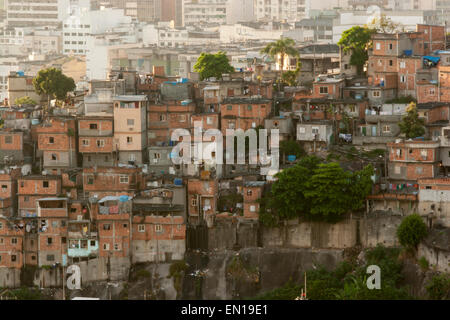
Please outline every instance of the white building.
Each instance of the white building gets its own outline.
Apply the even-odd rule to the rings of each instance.
[[[65,20],[63,26],[63,53],[66,54],[85,55],[87,48],[87,41],[88,37],[102,34],[117,27],[125,25],[129,25],[130,32],[132,30],[131,17],[125,16],[124,9],[118,9],[106,8],[101,10],[89,11],[85,8],[78,8],[78,10],[73,10],[72,15]]]
[[[69,15],[70,0],[5,0],[7,19],[6,17],[7,25],[12,27],[19,26],[17,27],[46,26],[59,26]]]
[[[228,0],[226,14],[226,24],[234,24],[240,22],[249,22],[255,20],[254,7],[254,0]]]
[[[1,59],[0,62],[0,101],[4,102],[4,99],[8,97],[8,77],[10,73],[10,72],[14,71],[14,72],[19,70],[18,64],[13,62],[3,61],[5,59]]]
[[[187,26],[188,25],[197,25],[200,23],[210,23],[225,24],[226,22],[227,16],[226,12],[227,8],[227,0],[184,0],[183,5],[183,24]]]
[[[359,12],[351,11],[342,11],[339,18],[337,23],[333,27],[333,43],[337,43],[340,39],[344,31],[354,26],[362,26],[366,24],[372,20],[376,15],[371,14],[364,11]],[[396,23],[399,23],[405,31],[415,31],[417,24],[424,24],[424,16],[423,11],[414,11],[385,11],[381,12],[389,19]]]
[[[258,20],[278,20],[297,21],[301,19],[309,16],[309,13],[311,0],[286,0],[282,1],[276,0],[255,0],[255,5],[254,9],[255,11],[255,15]]]

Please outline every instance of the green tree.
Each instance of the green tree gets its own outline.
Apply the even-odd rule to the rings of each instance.
[[[418,245],[427,235],[427,227],[420,216],[417,214],[413,214],[403,219],[401,223],[397,229],[397,236],[401,245],[407,248],[416,249]]]
[[[412,101],[406,109],[407,114],[402,120],[399,125],[401,132],[405,134],[407,139],[412,139],[424,135],[425,131],[424,123],[425,124],[423,119],[419,118],[416,104]]]
[[[268,199],[267,207],[272,210],[271,214],[282,220],[287,219],[291,219],[299,216],[303,213],[308,213],[310,209],[310,204],[305,197],[304,192],[307,188],[307,183],[311,178],[315,169],[320,162],[320,158],[313,156],[303,158],[294,166],[284,170],[277,174],[277,180],[272,186]]]
[[[285,76],[284,67],[285,60],[287,56],[299,58],[299,53],[295,46],[295,41],[290,38],[283,38],[268,44],[260,53],[270,56],[273,60],[279,61],[281,72],[281,81],[288,81],[292,84],[296,78],[300,70],[301,64],[297,63],[297,68],[296,72],[292,73],[292,72]]]
[[[47,95],[48,99],[48,105],[50,105],[50,100],[52,97],[59,100],[62,100],[66,98],[68,92],[73,91],[76,87],[75,83],[73,79],[64,75],[59,69],[53,68],[47,68],[39,71],[37,75],[33,80],[33,85],[36,93],[41,95],[43,94]]]
[[[200,79],[202,80],[214,77],[221,80],[223,74],[234,72],[235,70],[230,64],[225,52],[220,51],[214,54],[206,53],[202,53],[194,66],[194,70],[200,74]]]
[[[287,85],[292,87],[297,85],[298,84],[298,80],[297,80],[300,73],[301,67],[301,63],[299,59],[297,63],[297,67],[295,70],[291,70],[287,71],[282,74],[282,81]]]
[[[377,31],[367,27],[355,26],[343,32],[341,38],[338,43],[344,52],[351,52],[350,64],[356,66],[358,74],[362,74],[364,66],[368,59],[368,50],[371,44],[371,35]]]
[[[28,96],[22,96],[24,97],[16,98],[14,102],[17,105],[37,105],[37,103],[32,99]]]
[[[450,299],[450,276],[446,274],[440,274],[442,275],[437,275],[433,276],[426,286],[426,289],[430,298],[430,299],[437,300]]]

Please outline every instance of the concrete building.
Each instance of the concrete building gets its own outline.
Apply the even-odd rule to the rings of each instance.
[[[41,1],[29,0],[6,0],[6,11],[7,15],[6,22],[8,26],[15,27],[24,27],[28,26],[32,27],[41,26],[60,26],[62,22],[68,15],[69,0],[45,0]]]
[[[231,25],[240,22],[250,22],[255,20],[255,14],[254,9],[255,9],[253,0],[228,0],[227,4],[226,15],[226,21],[227,25]]]
[[[188,25],[211,24],[226,24],[227,14],[226,12],[227,8],[227,0],[184,0],[183,7],[183,25],[187,26]]]
[[[255,1],[254,7],[256,19],[261,20],[275,20],[279,21],[284,20],[293,21],[297,21],[309,15],[309,13],[311,2],[310,0],[290,0],[281,2],[277,0],[267,0],[265,1]]]
[[[146,150],[147,144],[147,118],[148,100],[146,96],[142,95],[138,95],[132,96],[129,95],[125,96],[114,96],[114,143],[118,152],[118,159],[119,163],[134,164],[142,164],[146,162],[147,154]]]
[[[317,151],[327,147],[331,142],[331,137],[333,133],[333,129],[332,125],[325,123],[297,123],[297,141],[301,142],[304,146],[304,150],[315,153]]]

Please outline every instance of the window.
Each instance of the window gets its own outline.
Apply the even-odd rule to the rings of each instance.
[[[58,221],[52,221],[52,226],[53,228],[57,228],[58,226]]]
[[[91,123],[89,126],[90,129],[93,130],[97,130],[97,128],[98,128],[96,123]]]
[[[0,222],[0,231],[3,227],[3,224],[4,223]],[[449,153],[450,153],[450,152],[449,151]]]
[[[57,155],[55,154],[51,154],[51,159],[52,161],[56,161],[57,159]]]
[[[317,127],[312,127],[311,131],[312,129],[312,134],[319,134],[319,128]]]
[[[48,188],[49,186],[49,181],[43,181],[43,188]]]
[[[392,50],[393,49],[393,45],[391,42],[389,45],[389,49]]]
[[[127,125],[130,126],[134,126],[134,119],[127,119]]]
[[[111,230],[111,225],[109,224],[104,224],[103,226],[103,230],[107,230],[105,231],[110,230]]]
[[[376,50],[380,50],[381,49],[381,45],[378,41],[376,44]]]
[[[124,225],[123,223],[123,228],[127,228],[128,226],[129,225],[125,223]]]
[[[232,105],[228,105],[227,108],[227,110],[232,110]]]
[[[384,125],[383,128],[383,133],[387,133],[391,132],[390,127],[389,125]]]
[[[247,108],[248,111],[251,111],[252,109],[252,105],[248,105]]]
[[[120,251],[120,247],[119,244],[114,244],[114,250],[118,251],[119,249]]]
[[[395,174],[400,174],[401,172],[401,167],[399,166],[395,166],[395,170],[394,168]]]
[[[380,97],[380,91],[373,91],[372,93],[373,97]]]
[[[85,139],[82,140],[82,145],[85,146],[89,146],[89,140]]]
[[[403,60],[401,63],[400,61],[400,68],[406,68],[406,64]]]
[[[422,174],[423,172],[423,168],[421,167],[416,167],[416,174]]]
[[[52,144],[54,143],[54,137],[49,137],[49,143]]]
[[[186,115],[179,115],[179,122],[185,122],[186,120]]]
[[[103,249],[107,251],[109,251],[109,243],[105,243],[104,245],[103,243]]]
[[[105,141],[103,140],[97,140],[97,147],[102,148],[105,146]]]
[[[96,245],[96,241],[95,240],[91,240],[90,242],[90,246],[93,247],[97,246]]]
[[[159,117],[160,121],[166,121],[166,115],[164,114],[160,114]]]
[[[94,182],[94,178],[92,177],[88,177],[87,182],[87,184],[92,185]]]
[[[50,245],[52,244],[52,240],[54,240],[50,237],[48,237],[47,240],[47,244]]]
[[[61,239],[61,243],[64,244],[65,244],[67,240],[66,237],[62,237]]]
[[[139,224],[138,227],[138,232],[145,232],[145,225],[143,224]]]
[[[129,157],[129,161],[136,161],[136,155],[134,154],[130,154]]]
[[[128,144],[132,143],[133,140],[132,137],[127,137],[127,142]]]
[[[2,185],[1,187],[3,192],[5,192],[7,189],[8,188],[7,185]]]
[[[192,199],[192,203],[191,201],[192,206],[197,206],[197,199]]]
[[[301,134],[305,134],[306,132],[306,128],[304,127],[299,127],[299,133]]]
[[[12,144],[12,136],[6,135],[4,141],[5,139],[5,144]]]
[[[320,87],[320,88],[319,91],[320,89],[320,94],[328,94],[328,87]]]
[[[15,255],[11,255],[11,261],[14,262],[17,260],[17,256]]]
[[[251,205],[250,208],[250,212],[255,212],[256,210],[256,206],[255,205]]]
[[[11,238],[11,244],[17,244],[17,238]]]
[[[402,75],[401,77],[400,75],[400,82],[405,83],[406,81],[406,76]]]
[[[247,190],[247,196],[252,196],[252,190],[248,189],[250,190]]]
[[[163,225],[157,224],[155,226],[155,232],[158,232],[159,233],[163,231],[162,226]]]
[[[120,178],[120,183],[129,183],[129,177],[124,175],[121,175]]]

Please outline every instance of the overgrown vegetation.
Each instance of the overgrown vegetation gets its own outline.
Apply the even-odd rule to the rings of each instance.
[[[320,221],[335,222],[339,221],[345,213],[363,208],[365,198],[371,190],[372,182],[371,177],[374,171],[371,165],[366,166],[363,170],[354,172],[345,171],[336,163],[321,163],[320,159],[314,156],[303,157],[296,165],[277,174],[278,180],[273,183],[270,191],[260,200],[260,221],[267,226],[275,226],[281,221],[290,219],[301,218]]]
[[[446,274],[439,274],[441,275],[436,275],[432,277],[432,278],[427,285],[426,288],[428,294],[430,299],[437,300],[450,299],[450,275]]]
[[[408,249],[416,250],[418,245],[426,236],[428,231],[426,226],[419,214],[413,214],[403,219],[397,230],[397,236],[401,245]]]
[[[8,290],[5,294],[4,292],[3,297],[4,299],[17,300],[43,300],[44,298],[40,291],[38,287],[28,288],[30,287],[22,287],[20,288]],[[0,287],[0,291],[2,291],[1,289]]]
[[[366,252],[366,263],[362,265],[358,265],[355,261],[343,261],[334,271],[329,271],[320,266],[312,270],[307,271],[307,298],[310,300],[371,300],[386,299],[390,300],[411,298],[405,289],[400,286],[402,278],[401,272],[402,268],[402,264],[399,258],[400,250],[379,246]],[[256,299],[288,300],[292,300],[300,296],[301,290],[304,287],[302,279],[299,279],[300,285],[290,280],[282,287],[256,297]],[[367,276],[366,270],[368,265],[378,265],[382,271],[381,289],[368,289],[366,284]]]
[[[183,276],[186,271],[188,267],[188,266],[184,260],[180,261],[176,261],[170,265],[168,278],[173,278],[174,286],[176,290],[178,295],[181,293]]]
[[[418,137],[423,136],[425,132],[425,123],[424,119],[419,118],[417,107],[415,103],[411,102],[407,108],[407,115],[403,117],[401,122],[398,124],[401,132],[405,135],[407,139],[412,139]]]

